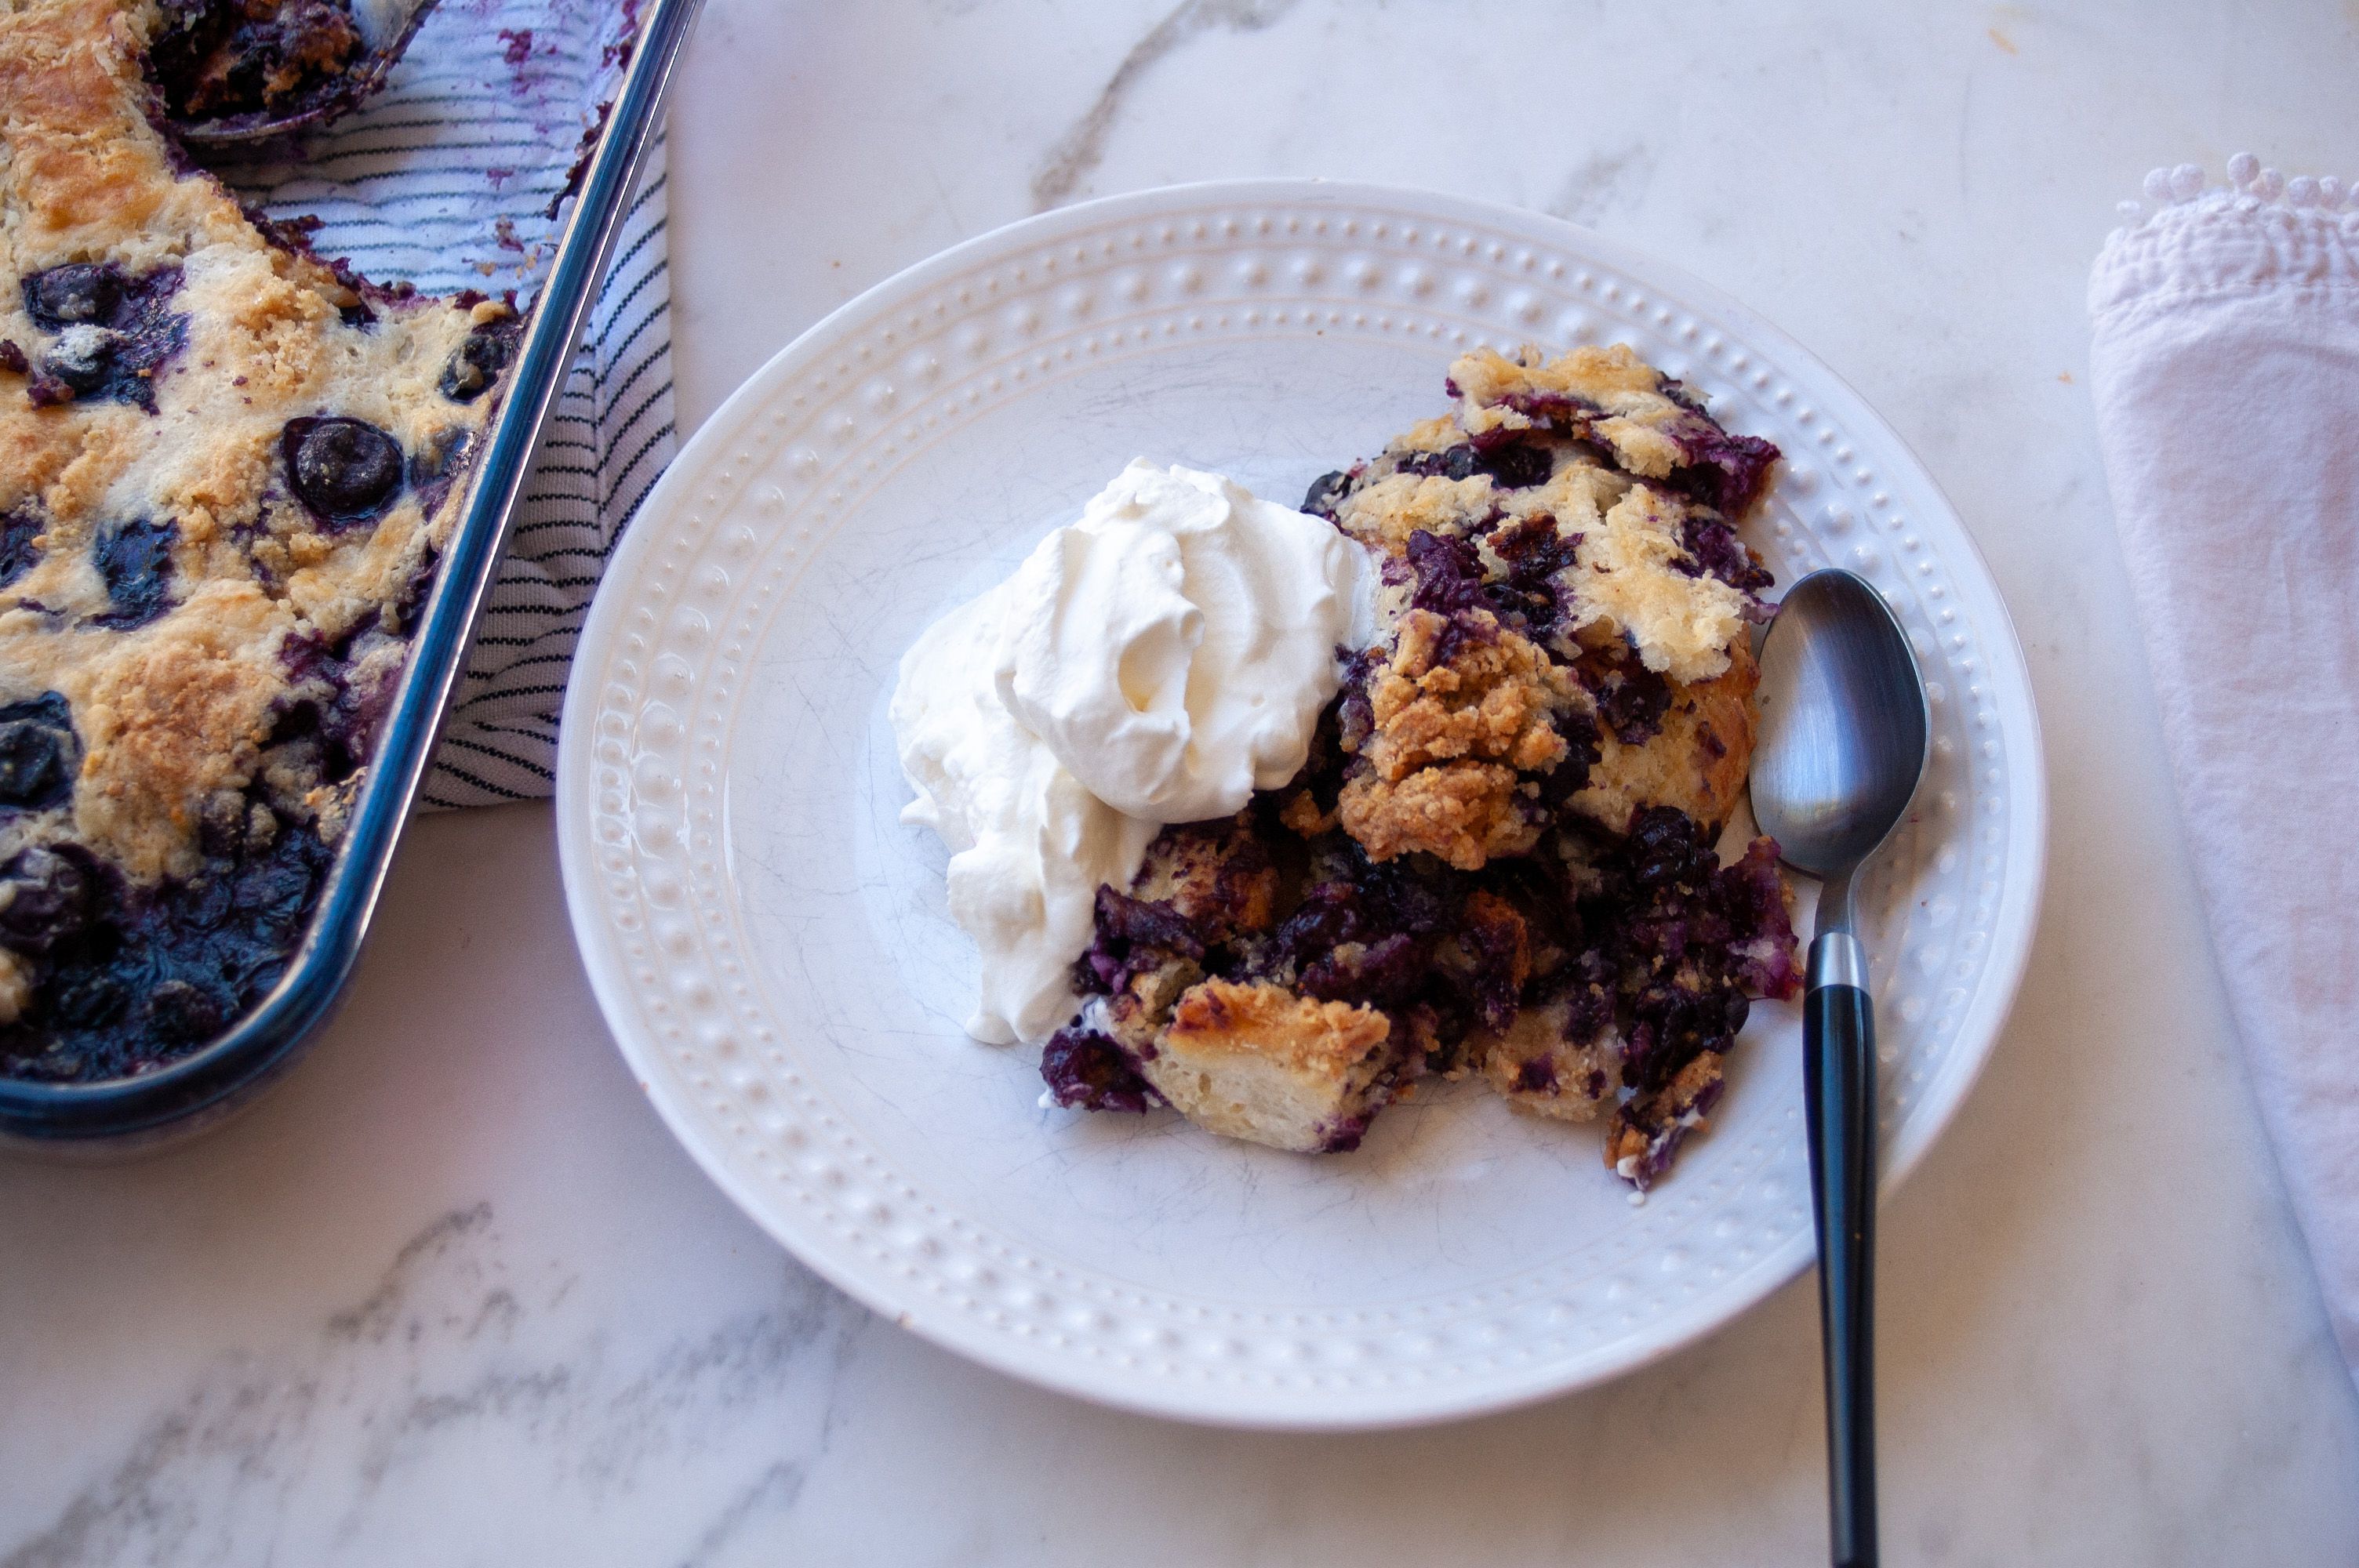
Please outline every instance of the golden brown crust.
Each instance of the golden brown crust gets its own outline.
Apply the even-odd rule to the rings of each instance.
[[[86,750],[74,803],[74,825],[83,839],[141,881],[193,872],[193,844],[206,814],[235,810],[268,732],[271,704],[284,686],[277,652],[294,619],[249,583],[209,583],[187,609],[63,677]]]
[[[1449,374],[1462,395],[1462,421],[1469,430],[1529,427],[1529,418],[1500,405],[1520,395],[1540,395],[1574,398],[1598,408],[1602,416],[1594,427],[1626,471],[1647,479],[1668,476],[1681,458],[1680,447],[1666,431],[1686,412],[1660,391],[1661,376],[1625,343],[1601,347],[1582,347],[1551,359],[1529,349],[1513,360],[1487,348],[1476,349],[1453,362]]]
[[[1378,861],[1419,849],[1438,855],[1463,870],[1479,869],[1492,855],[1520,852],[1536,841],[1538,829],[1518,775],[1551,769],[1567,752],[1553,717],[1577,700],[1572,676],[1530,641],[1500,626],[1486,611],[1474,611],[1493,633],[1488,641],[1465,641],[1445,658],[1450,621],[1427,610],[1411,610],[1403,619],[1393,656],[1369,684],[1374,732],[1359,752],[1362,765],[1344,784],[1339,808],[1342,825]]]
[[[1434,533],[1461,532],[1487,514],[1494,502],[1494,485],[1486,475],[1454,481],[1440,476],[1397,474],[1384,478],[1348,497],[1338,509],[1337,521],[1344,532],[1363,543],[1397,557],[1405,553],[1410,535],[1420,530]]]
[[[1191,988],[1180,998],[1161,1043],[1164,1049],[1200,1057],[1249,1053],[1293,1072],[1322,1076],[1348,1072],[1386,1043],[1390,1026],[1383,1014],[1364,1006],[1309,999],[1266,982],[1240,983],[1212,978]]]
[[[1211,979],[1193,986],[1180,997],[1171,1020],[1140,1065],[1143,1077],[1188,1119],[1217,1133],[1293,1152],[1314,1152],[1357,1142],[1358,1129],[1391,1092],[1391,1023],[1372,1008],[1302,997],[1274,984]]]
[[[1629,640],[1646,667],[1684,684],[1714,678],[1727,667],[1728,649],[1746,635],[1746,596],[1714,576],[1680,569],[1685,549],[1681,530],[1688,510],[1682,503],[1649,486],[1636,484],[1614,504],[1581,539],[1572,579],[1576,610],[1571,624],[1575,633],[1595,627]]]

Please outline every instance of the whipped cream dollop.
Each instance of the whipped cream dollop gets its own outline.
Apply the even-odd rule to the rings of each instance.
[[[1127,888],[1160,827],[1231,816],[1258,789],[1281,785],[1304,765],[1319,713],[1341,684],[1338,652],[1368,640],[1375,573],[1362,547],[1322,521],[1257,497],[1220,475],[1136,460],[1087,505],[1079,522],[1050,533],[1012,577],[930,626],[903,657],[890,711],[902,767],[916,793],[902,819],[933,828],[950,849],[949,907],[983,950],[982,994],[968,1032],[988,1041],[1042,1040],[1069,1020],[1076,1004],[1070,966],[1092,941],[1096,887]]]

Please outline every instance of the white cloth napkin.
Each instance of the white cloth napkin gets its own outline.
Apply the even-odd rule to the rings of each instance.
[[[582,5],[542,0],[445,0],[429,17],[381,96],[310,138],[294,162],[226,169],[229,181],[275,220],[317,219],[311,243],[323,258],[344,257],[373,281],[407,280],[429,292],[514,290],[527,302],[542,282],[562,224],[558,204],[589,132],[618,85],[626,0]],[[674,450],[664,166],[658,143],[617,243],[616,258],[541,443],[475,643],[470,669],[424,793],[429,806],[476,805],[551,794],[558,716],[571,656],[608,553]]]
[[[2194,165],[2150,175],[2146,189],[2158,208],[2111,236],[2093,266],[2092,382],[2107,473],[2162,709],[2168,748],[2217,955],[2265,1119],[2347,1364],[2359,1375],[2359,217],[2358,192],[2334,179],[2285,178],[2239,154],[2227,189],[2208,189]]]

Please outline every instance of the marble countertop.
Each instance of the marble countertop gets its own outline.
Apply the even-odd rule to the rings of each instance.
[[[1884,1219],[1880,1319],[1886,1537],[1894,1563],[2265,1564],[2359,1561],[2359,1420],[2256,1122],[2194,901],[2082,385],[2086,264],[2147,168],[2252,148],[2284,169],[2344,173],[2359,11],[2289,5],[2245,16],[2197,4],[1621,6],[1341,0],[712,0],[674,109],[672,243],[681,427],[690,429],[738,380],[830,308],[936,249],[1047,205],[1177,179],[1307,172],[1430,186],[1560,213],[1672,260],[1740,297],[1824,356],[1914,443],[1974,530],[2017,615],[2042,702],[2056,813],[2048,907],[2023,998],[1983,1082]],[[0,1568],[134,1563],[1424,1563],[1808,1564],[1825,1561],[1815,1307],[1805,1281],[1688,1352],[1608,1386],[1509,1415],[1429,1431],[1321,1438],[1235,1435],[1101,1411],[971,1367],[852,1305],[759,1236],[669,1141],[613,1052],[573,955],[545,807],[425,820],[404,850],[348,1007],[307,1066],[245,1119],[177,1152],[114,1166],[0,1166]]]

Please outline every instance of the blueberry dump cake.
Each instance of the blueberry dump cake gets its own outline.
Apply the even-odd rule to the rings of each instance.
[[[306,925],[369,763],[372,747],[519,328],[508,302],[372,286],[248,213],[158,131],[147,64],[225,16],[310,27],[304,4],[210,6],[137,0],[18,0],[0,8],[0,1076],[73,1084],[139,1073],[201,1044],[254,1006],[279,978]]]
[[[1717,846],[1743,795],[1756,729],[1751,639],[1771,577],[1735,530],[1767,486],[1777,449],[1723,429],[1686,389],[1620,346],[1549,357],[1476,351],[1450,367],[1451,410],[1312,486],[1299,519],[1360,564],[1324,572],[1330,595],[1363,605],[1294,636],[1321,659],[1320,680],[1266,681],[1243,700],[1257,712],[1296,697],[1303,720],[1253,784],[1174,809],[1092,782],[1104,754],[1129,755],[1162,687],[1184,679],[1196,728],[1161,735],[1172,755],[1214,750],[1219,669],[1188,665],[1188,649],[1217,642],[1230,602],[1183,568],[1167,575],[1187,612],[1147,613],[1154,573],[1098,606],[1060,529],[1017,574],[1058,586],[976,601],[953,660],[934,631],[905,660],[893,713],[921,820],[951,845],[952,914],[984,938],[986,1002],[1012,930],[1038,936],[1031,963],[1076,952],[1075,916],[1022,925],[1088,889],[1085,944],[1049,986],[970,1028],[987,1037],[1040,1039],[1048,1101],[1073,1108],[1137,1112],[1166,1104],[1211,1131],[1296,1152],[1350,1151],[1385,1107],[1429,1078],[1473,1078],[1531,1114],[1605,1123],[1605,1163],[1640,1190],[1659,1178],[1723,1092],[1723,1065],[1754,1000],[1799,992],[1795,946],[1775,843],[1757,838],[1723,864]],[[1044,637],[1077,669],[1093,657],[1138,719],[1109,703],[1093,729],[1042,728],[1010,702]],[[1157,560],[1156,526],[1186,533],[1117,481],[1084,518],[1108,550],[1123,527],[1143,530],[1139,559]],[[995,797],[1000,839],[978,828],[996,759],[1019,753],[1029,770]],[[953,699],[951,669],[982,672]],[[1070,798],[1103,821],[1049,809]]]

